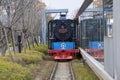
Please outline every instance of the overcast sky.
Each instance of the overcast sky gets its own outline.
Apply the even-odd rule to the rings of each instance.
[[[84,0],[41,0],[44,2],[46,2],[44,3],[48,6],[45,8],[50,9],[68,9],[69,11],[67,19],[68,18],[73,18],[73,17],[77,11],[80,7]]]

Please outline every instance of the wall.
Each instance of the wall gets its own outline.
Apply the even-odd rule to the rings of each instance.
[[[114,76],[114,58],[113,55],[114,57],[113,48],[114,50],[113,43],[113,37],[105,37],[104,40],[104,63],[105,69],[113,78]]]
[[[114,67],[115,71],[114,74],[115,72],[115,80],[120,80],[120,0],[113,0],[113,17],[114,21],[113,28],[113,39],[114,53],[114,59],[115,69]]]

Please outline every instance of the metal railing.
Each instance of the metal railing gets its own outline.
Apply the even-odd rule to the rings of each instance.
[[[101,80],[114,80],[105,70],[103,65],[99,62],[96,60],[86,52],[84,50],[80,48],[82,57],[84,58],[87,63],[90,67],[100,79]]]

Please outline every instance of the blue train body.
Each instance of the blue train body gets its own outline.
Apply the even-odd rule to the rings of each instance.
[[[75,42],[52,42],[52,49],[55,50],[61,50],[65,49],[66,50],[75,49]]]
[[[104,43],[103,42],[95,41],[90,41],[89,44],[89,48],[92,49],[103,49],[104,47]]]

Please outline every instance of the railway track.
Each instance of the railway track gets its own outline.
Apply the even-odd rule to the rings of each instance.
[[[72,67],[71,62],[56,62],[56,63],[52,72],[49,80],[75,80],[74,72],[73,71]]]

